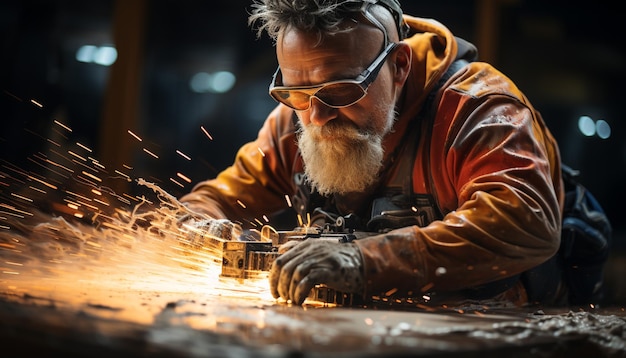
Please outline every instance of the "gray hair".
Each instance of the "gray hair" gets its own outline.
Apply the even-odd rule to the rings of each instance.
[[[345,20],[349,19],[356,22],[360,15],[364,15],[367,19],[382,30],[387,37],[390,25],[383,26],[382,24],[390,24],[392,20],[390,15],[402,16],[392,12],[388,7],[381,3],[390,13],[384,13],[378,10],[379,6],[369,8],[377,1],[357,0],[254,0],[248,22],[250,26],[256,25],[257,38],[261,36],[265,30],[271,39],[276,41],[281,32],[290,27],[317,34],[318,38],[347,31],[351,28],[344,26]],[[403,37],[400,32],[399,37]]]

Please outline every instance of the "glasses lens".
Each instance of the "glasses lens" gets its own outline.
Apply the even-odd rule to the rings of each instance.
[[[342,83],[331,83],[321,88],[315,95],[319,99],[326,104],[333,107],[342,107],[350,105],[361,99],[366,94],[362,87],[355,83],[347,82]]]
[[[316,91],[308,90],[273,89],[270,94],[278,101],[296,110],[305,110],[309,108],[311,96],[316,97],[327,105],[333,107],[344,107],[352,104],[360,100],[366,93],[361,86],[355,83],[344,82],[338,83],[331,83],[323,86]]]
[[[271,95],[278,101],[294,109],[299,110],[306,110],[309,106],[311,94],[306,92],[295,90],[286,90],[275,89],[271,91]]]

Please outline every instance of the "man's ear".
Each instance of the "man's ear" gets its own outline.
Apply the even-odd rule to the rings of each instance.
[[[404,85],[410,71],[412,56],[412,51],[411,47],[407,44],[403,42],[399,42],[397,46],[393,57],[394,81],[401,86]]]

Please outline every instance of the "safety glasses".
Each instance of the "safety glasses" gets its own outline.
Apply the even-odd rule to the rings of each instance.
[[[367,89],[376,78],[388,55],[394,50],[397,45],[396,43],[390,43],[377,57],[368,68],[361,73],[355,80],[343,80],[333,81],[311,86],[291,87],[282,86],[282,74],[279,67],[276,71],[269,89],[269,94],[277,101],[284,104],[293,109],[299,111],[303,111],[310,108],[312,96],[316,98],[327,106],[334,108],[341,108],[350,106],[356,103],[364,97],[367,93]]]

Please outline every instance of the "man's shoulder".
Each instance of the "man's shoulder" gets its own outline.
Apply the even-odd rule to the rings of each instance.
[[[448,83],[443,90],[451,90],[463,95],[478,99],[491,95],[507,95],[522,100],[524,96],[513,80],[490,64],[483,62],[470,62],[455,74]]]

